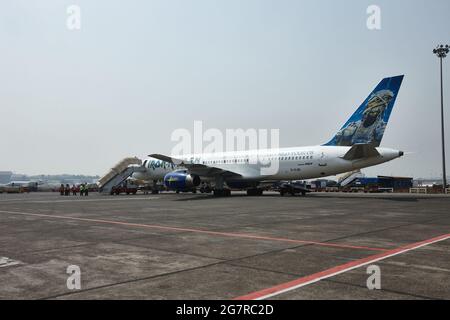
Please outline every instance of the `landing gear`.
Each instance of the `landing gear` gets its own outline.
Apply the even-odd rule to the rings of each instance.
[[[225,189],[224,186],[224,180],[222,176],[217,176],[215,182],[215,187],[213,193],[214,196],[217,197],[227,197],[231,195],[231,191],[229,189]]]
[[[247,191],[247,195],[250,196],[261,196],[263,195],[263,191],[264,190],[255,188],[253,189],[248,189]]]
[[[212,192],[212,188],[208,185],[204,183],[203,183],[200,188],[199,191],[202,193],[210,193]]]
[[[152,194],[158,194],[159,192],[157,182],[157,180],[153,180]]]

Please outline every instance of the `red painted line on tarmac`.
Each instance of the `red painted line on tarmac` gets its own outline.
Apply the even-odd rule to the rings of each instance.
[[[288,292],[319,281],[360,267],[369,264],[400,254],[434,243],[445,240],[450,238],[450,234],[445,234],[440,236],[407,245],[381,253],[340,265],[314,274],[299,278],[295,280],[284,283],[268,288],[234,298],[234,300],[258,300],[265,299],[284,293]]]
[[[145,228],[165,230],[196,233],[201,234],[205,234],[228,237],[258,240],[262,240],[293,243],[317,245],[319,246],[340,248],[347,249],[354,249],[374,251],[386,251],[389,249],[379,248],[332,243],[301,240],[256,235],[239,233],[222,232],[188,228],[176,227],[157,225],[142,224],[125,222],[108,220],[84,218],[65,216],[30,213],[24,212],[6,211],[0,210],[0,213],[14,214],[31,216],[62,219],[109,224]]]

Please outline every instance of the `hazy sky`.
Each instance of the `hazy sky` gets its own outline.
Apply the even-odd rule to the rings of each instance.
[[[415,176],[439,176],[441,171],[439,88],[438,60],[432,53],[433,46],[441,42],[450,43],[450,2],[446,0],[421,1],[403,0],[370,1],[230,0],[164,0],[156,1],[70,0],[1,0],[0,5],[0,169],[29,174],[75,173],[102,174],[123,157],[135,155],[141,157],[151,153],[169,153],[174,145],[170,140],[171,133],[178,128],[193,129],[193,120],[203,120],[205,128],[280,128],[281,146],[315,145],[327,142],[337,131],[383,77],[406,74],[381,145],[415,153],[364,172],[371,174],[387,174]],[[450,57],[445,63],[447,150],[450,155]],[[381,30],[368,30],[366,8],[374,3],[381,8]],[[67,29],[67,7],[73,3],[81,7],[81,30]]]

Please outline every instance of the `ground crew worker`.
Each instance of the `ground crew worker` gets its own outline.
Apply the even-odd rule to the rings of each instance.
[[[69,184],[66,184],[65,191],[65,196],[69,196],[70,194],[70,188]]]
[[[88,192],[89,192],[88,188],[88,184],[86,182],[85,187],[85,196],[88,196]]]
[[[72,190],[72,195],[75,196],[77,195],[77,192],[76,187],[73,183]]]
[[[84,186],[83,184],[82,184],[80,184],[80,196],[83,196],[84,194],[84,189],[85,191]]]
[[[59,189],[61,197],[62,196],[64,195],[64,190],[65,192],[64,187],[64,186],[62,183]]]

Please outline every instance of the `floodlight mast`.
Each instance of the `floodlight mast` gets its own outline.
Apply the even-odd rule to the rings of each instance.
[[[445,147],[445,136],[444,115],[443,92],[443,60],[448,54],[450,50],[449,45],[445,45],[445,46],[441,44],[436,47],[433,52],[440,60],[440,74],[441,96],[441,130],[442,152],[443,175],[443,193],[446,193],[447,182],[446,175],[446,170]]]

